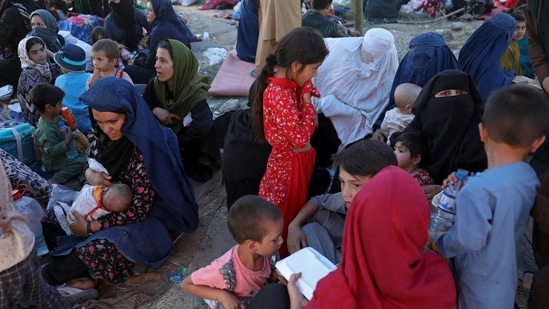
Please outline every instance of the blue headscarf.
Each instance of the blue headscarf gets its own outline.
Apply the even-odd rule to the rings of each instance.
[[[188,30],[180,18],[175,12],[170,0],[148,0],[151,2],[156,17],[155,18],[150,25],[151,32],[149,38],[149,49],[156,49],[158,42],[167,38],[176,39],[182,42],[190,48],[190,44],[186,35]],[[151,44],[151,39],[154,35],[156,44]]]
[[[486,21],[474,32],[461,49],[458,61],[464,71],[471,75],[477,86],[484,103],[492,92],[500,88],[510,85],[514,76],[514,71],[508,71],[504,72],[501,66],[500,60],[510,44],[513,34],[516,29],[516,20],[508,14],[500,13],[495,15]]]
[[[403,83],[412,83],[422,87],[432,78],[440,72],[450,69],[461,69],[456,58],[453,53],[447,45],[442,35],[434,32],[429,32],[418,35],[410,41],[409,47],[410,51],[405,56],[400,63],[393,82],[391,90],[388,109],[395,107],[394,96],[394,92],[397,86]]]
[[[125,121],[121,129],[125,138],[141,151],[145,162],[145,166],[148,178],[156,194],[151,208],[145,220],[130,224],[101,230],[86,238],[69,236],[59,243],[63,244],[51,253],[55,255],[64,255],[70,252],[74,246],[81,246],[94,239],[106,239],[114,243],[119,251],[132,262],[159,267],[167,258],[173,247],[169,231],[176,230],[183,232],[193,232],[198,226],[198,210],[191,184],[184,172],[180,156],[176,137],[171,129],[162,127],[153,116],[144,100],[132,84],[123,79],[112,77],[100,78],[80,99],[92,109],[103,112],[125,113]]]

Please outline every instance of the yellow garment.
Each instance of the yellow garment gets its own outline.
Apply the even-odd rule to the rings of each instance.
[[[520,49],[517,42],[512,42],[509,46],[504,55],[500,58],[502,69],[505,71],[513,70],[516,76],[520,76],[524,74],[520,65]]]
[[[260,26],[258,44],[256,55],[256,69],[258,73],[266,63],[265,59],[268,55],[273,53],[277,42],[294,28],[301,27],[301,12],[300,1],[296,0],[260,0],[259,21]]]

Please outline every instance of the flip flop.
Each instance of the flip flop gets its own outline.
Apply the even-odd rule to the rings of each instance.
[[[62,286],[56,289],[64,298],[68,303],[73,304],[80,303],[90,299],[97,299],[99,295],[98,290],[94,288],[84,290],[72,287],[66,286]]]

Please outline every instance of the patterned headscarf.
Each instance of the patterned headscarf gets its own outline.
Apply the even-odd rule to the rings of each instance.
[[[32,37],[27,37],[20,41],[18,47],[18,53],[20,60],[21,64],[21,68],[24,69],[31,67],[37,69],[45,77],[49,80],[53,77],[50,69],[50,65],[48,63],[44,64],[38,64],[31,60],[28,53],[26,46],[28,41],[32,39],[37,40],[45,47],[43,40],[39,37],[31,36]]]

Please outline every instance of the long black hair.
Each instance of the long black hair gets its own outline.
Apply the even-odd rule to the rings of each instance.
[[[298,72],[299,74],[305,67],[305,65],[314,64],[323,61],[329,52],[322,36],[317,30],[306,27],[300,27],[292,30],[279,41],[275,50],[274,54],[269,54],[266,59],[266,64],[262,69],[255,83],[255,96],[252,100],[252,117],[254,127],[258,141],[264,141],[263,122],[263,95],[267,85],[268,78],[273,76],[275,67],[284,68],[290,68],[292,63],[297,62],[302,65]]]

